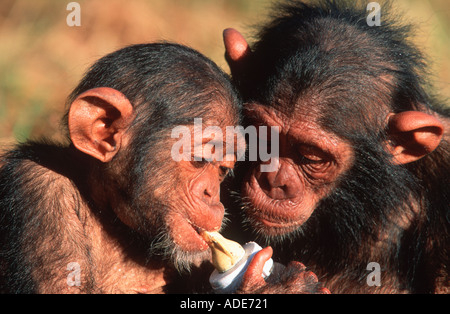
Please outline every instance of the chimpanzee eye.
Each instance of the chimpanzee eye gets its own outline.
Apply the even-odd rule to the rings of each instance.
[[[328,159],[326,155],[327,154],[323,152],[319,149],[312,146],[307,145],[303,145],[298,148],[300,161],[301,163],[310,164],[319,164],[327,161]]]
[[[325,175],[329,170],[333,163],[333,159],[330,155],[318,148],[313,146],[303,145],[298,149],[299,153],[299,160],[302,167],[308,174],[316,178]]]
[[[221,166],[219,167],[220,173],[220,175],[224,177],[228,175],[231,169],[227,167]]]
[[[319,164],[324,162],[325,160],[320,158],[320,157],[312,155],[308,155],[308,157],[301,155],[300,158],[302,163],[313,164]]]
[[[310,172],[319,173],[323,173],[327,171],[328,169],[332,164],[330,161],[322,161],[320,162],[315,162],[307,164],[305,166]]]

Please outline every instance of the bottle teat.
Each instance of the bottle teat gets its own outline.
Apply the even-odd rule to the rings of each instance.
[[[247,242],[243,247],[238,243],[225,238],[217,232],[212,232],[202,231],[201,234],[210,247],[212,252],[212,262],[216,269],[212,273],[209,280],[212,287],[216,293],[232,293],[238,288],[242,280],[244,274],[247,268],[255,254],[262,249],[256,242]],[[270,276],[274,263],[272,259],[269,259],[265,264],[263,269],[262,276],[264,279]]]
[[[239,243],[229,240],[225,238],[218,232],[214,232],[202,231],[201,235],[211,248],[212,254],[212,260],[213,264],[219,273],[226,272],[239,262],[245,254],[245,250]]]

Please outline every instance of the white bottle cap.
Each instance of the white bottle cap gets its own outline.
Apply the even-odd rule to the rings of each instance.
[[[249,242],[244,245],[245,253],[243,257],[230,269],[226,272],[220,273],[215,269],[212,273],[209,280],[212,287],[216,293],[231,293],[235,291],[239,286],[242,280],[244,274],[248,266],[256,253],[263,249],[257,243],[253,242]],[[274,260],[270,259],[264,264],[262,276],[264,279],[268,277],[272,271],[273,265],[273,261]]]

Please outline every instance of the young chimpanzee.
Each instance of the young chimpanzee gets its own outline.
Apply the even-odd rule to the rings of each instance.
[[[21,293],[36,292],[102,292],[168,292],[174,268],[185,269],[209,257],[208,246],[198,234],[200,230],[216,230],[221,227],[224,210],[219,198],[220,183],[234,163],[230,158],[214,162],[192,161],[175,162],[171,157],[172,138],[171,131],[177,125],[192,126],[195,117],[202,118],[205,125],[214,125],[224,129],[239,122],[240,101],[227,76],[211,61],[194,50],[177,44],[157,43],[130,46],[105,56],[95,63],[69,97],[70,107],[65,117],[70,142],[65,145],[43,141],[22,143],[2,156],[0,174],[0,291]],[[203,147],[209,138],[204,138],[199,144]]]
[[[230,29],[224,31],[226,54],[234,79],[243,95],[248,124],[278,126],[280,130],[278,168],[273,172],[260,172],[261,161],[246,169],[241,188],[241,205],[246,223],[262,238],[274,245],[275,257],[282,261],[299,260],[316,272],[332,293],[377,292],[448,293],[450,285],[448,276],[450,235],[450,114],[440,101],[427,90],[425,62],[421,54],[410,42],[411,26],[402,25],[397,17],[390,18],[388,5],[381,8],[381,26],[368,26],[366,5],[357,5],[352,1],[319,1],[315,4],[290,1],[277,6],[272,20],[262,27],[252,48],[236,30]]]
[[[69,97],[70,107],[65,117],[70,142],[66,145],[46,142],[27,142],[8,152],[1,158],[0,183],[0,274],[2,291],[22,293],[35,292],[43,293],[52,292],[126,293],[168,292],[174,268],[185,269],[209,257],[208,246],[198,234],[199,230],[216,230],[221,227],[224,210],[219,198],[219,184],[234,163],[230,158],[215,162],[189,161],[174,161],[171,156],[172,143],[178,139],[170,137],[172,129],[179,125],[192,126],[195,118],[202,118],[203,125],[213,125],[224,129],[239,122],[240,101],[227,76],[211,61],[194,50],[177,44],[157,43],[130,46],[105,56],[95,63]],[[205,137],[199,144],[203,147],[209,139]]]

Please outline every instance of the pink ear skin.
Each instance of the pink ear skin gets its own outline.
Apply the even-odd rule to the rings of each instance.
[[[228,28],[223,31],[223,37],[225,48],[225,57],[229,65],[231,71],[234,76],[239,71],[239,67],[251,53],[250,47],[244,37],[236,30],[232,28]]]
[[[105,87],[100,87],[89,90],[83,93],[76,98],[70,106],[68,120],[69,131],[72,142],[77,149],[103,162],[108,162],[116,155],[123,143],[125,131],[133,115],[133,107],[127,98],[120,92],[114,89]]]
[[[408,111],[388,115],[388,130],[390,141],[386,146],[393,156],[393,164],[405,164],[413,162],[421,158],[434,151],[439,145],[442,139],[444,131],[444,126],[438,119],[431,115],[420,111]]]

